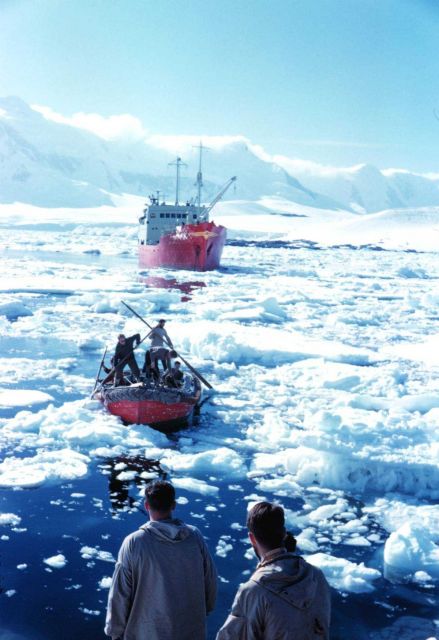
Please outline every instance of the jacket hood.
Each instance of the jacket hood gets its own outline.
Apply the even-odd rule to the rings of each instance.
[[[166,520],[154,521],[150,521],[144,525],[143,524],[140,528],[152,534],[164,542],[177,543],[187,538],[191,533],[191,529],[179,519],[164,519]]]
[[[284,553],[273,561],[257,569],[253,575],[252,580],[264,588],[280,597],[294,607],[301,609],[305,609],[310,607],[316,596],[318,584],[318,572],[313,566],[307,563],[302,558],[291,553]]]

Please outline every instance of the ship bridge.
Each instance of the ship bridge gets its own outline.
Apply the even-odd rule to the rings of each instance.
[[[153,198],[151,204],[147,205],[144,210],[144,214],[139,220],[139,243],[150,245],[158,244],[161,237],[175,232],[177,227],[181,227],[187,224],[195,224],[206,221],[208,217],[207,207],[203,206],[200,207],[191,203],[186,203],[185,205],[160,203]]]

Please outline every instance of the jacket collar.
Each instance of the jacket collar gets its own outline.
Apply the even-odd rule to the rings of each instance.
[[[257,566],[257,569],[261,568],[269,564],[286,555],[290,556],[285,547],[280,547],[270,551],[263,556]]]

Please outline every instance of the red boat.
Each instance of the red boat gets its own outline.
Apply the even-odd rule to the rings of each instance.
[[[181,388],[168,387],[161,383],[156,383],[149,381],[114,387],[112,383],[103,385],[97,395],[106,407],[110,413],[120,417],[125,424],[146,424],[165,433],[170,433],[190,424],[193,416],[197,409],[201,398],[201,386],[197,377],[186,374]]]
[[[203,148],[200,143],[200,167],[197,177],[198,192],[197,203],[188,200],[185,204],[179,204],[179,171],[183,161],[179,157],[174,164],[177,168],[177,184],[175,204],[172,205],[160,200],[158,191],[156,196],[150,196],[150,203],[146,205],[142,216],[139,220],[139,266],[143,268],[157,268],[161,267],[201,271],[212,270],[219,267],[222,253],[226,240],[226,228],[209,221],[209,213],[237,178],[232,176],[209,205],[201,205],[202,174],[201,169],[201,153]]]

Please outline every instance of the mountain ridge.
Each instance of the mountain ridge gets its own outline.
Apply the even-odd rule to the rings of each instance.
[[[111,195],[128,194],[146,196],[157,191],[172,201],[175,188],[175,175],[169,164],[174,158],[171,151],[172,138],[166,149],[154,140],[159,136],[150,136],[143,139],[105,139],[90,131],[59,120],[55,121],[17,97],[0,98],[0,203],[22,202],[44,207],[82,207],[112,204]],[[372,213],[385,209],[439,205],[439,180],[401,170],[381,170],[368,163],[344,169],[328,168],[316,164],[278,156],[270,156],[242,136],[228,137],[224,144],[210,149],[204,163],[204,199],[209,202],[231,175],[238,175],[238,198],[256,201],[267,196],[280,197],[300,204],[327,209],[341,209],[357,213]],[[188,167],[182,176],[180,186],[181,200],[189,199],[195,195],[194,181],[197,169],[197,152],[190,137],[177,138],[176,151],[184,150]],[[224,199],[233,199],[237,195],[229,191]]]

